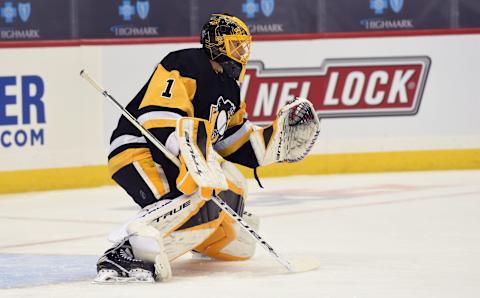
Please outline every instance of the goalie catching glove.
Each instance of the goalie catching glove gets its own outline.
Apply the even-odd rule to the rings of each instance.
[[[273,134],[269,139],[267,144],[264,144],[261,134],[263,130],[259,130],[253,133],[250,138],[258,161],[261,166],[273,163],[292,162],[296,162],[304,159],[308,154],[315,143],[320,131],[320,124],[319,119],[311,102],[306,99],[300,98],[296,98],[288,103],[279,111],[277,118],[273,123]]]

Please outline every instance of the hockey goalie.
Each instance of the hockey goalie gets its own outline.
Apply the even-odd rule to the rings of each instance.
[[[240,87],[250,52],[251,37],[248,28],[239,18],[226,14],[213,14],[202,28],[201,38],[202,48],[185,49],[168,54],[158,65],[144,86],[127,106],[126,110],[174,156],[180,161],[180,167],[160,150],[122,115],[111,137],[108,167],[114,181],[123,188],[141,209],[138,214],[109,235],[109,239],[115,244],[98,259],[96,282],[145,282],[164,281],[172,278],[171,262],[188,252],[219,260],[246,260],[254,255],[256,242],[211,200],[212,196],[217,196],[227,204],[251,226],[258,230],[259,218],[243,210],[247,194],[245,179],[233,164],[254,168],[274,163],[293,162],[301,160],[308,154],[319,133],[319,120],[311,103],[305,99],[297,98],[287,103],[278,113],[276,120],[270,126],[258,127],[247,120],[245,104],[240,98]]]

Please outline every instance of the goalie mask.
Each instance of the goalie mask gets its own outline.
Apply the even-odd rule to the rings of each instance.
[[[216,61],[221,65],[228,76],[242,82],[250,52],[251,37],[248,28],[243,21],[233,16],[225,14],[213,14],[205,25],[203,26],[201,36],[201,42],[205,51],[210,59]]]

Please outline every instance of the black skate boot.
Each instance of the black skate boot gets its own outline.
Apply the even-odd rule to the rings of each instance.
[[[95,283],[130,282],[155,282],[155,272],[154,265],[134,258],[132,248],[128,240],[124,240],[114,247],[109,249],[101,256],[97,262],[97,275],[94,281]]]

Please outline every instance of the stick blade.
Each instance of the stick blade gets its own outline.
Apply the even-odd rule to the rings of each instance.
[[[293,271],[288,272],[291,273],[298,273],[312,271],[317,269],[321,266],[319,260],[313,257],[307,256],[296,256],[294,257],[289,257],[289,261],[293,268]]]

